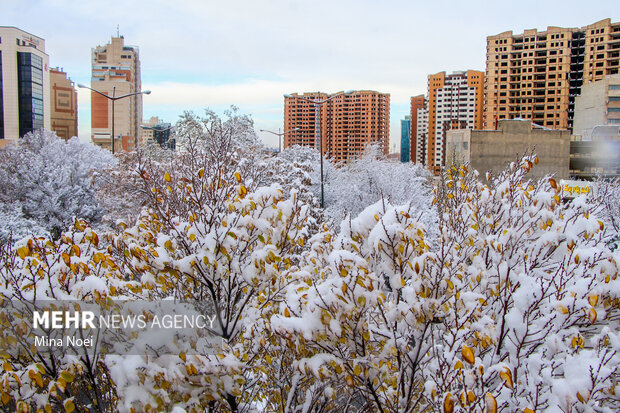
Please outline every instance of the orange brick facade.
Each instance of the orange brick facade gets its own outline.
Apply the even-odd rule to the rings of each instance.
[[[410,114],[411,118],[410,137],[410,152],[409,157],[410,161],[415,163],[417,162],[416,155],[417,151],[420,150],[424,151],[424,148],[418,148],[417,136],[418,118],[418,109],[423,109],[425,105],[425,99],[424,95],[417,96],[411,97],[411,101],[410,104],[411,110]]]
[[[580,95],[581,85],[600,80],[605,76],[619,73],[620,63],[620,23],[612,23],[610,19],[606,19],[581,28],[548,27],[546,31],[526,30],[521,34],[515,35],[510,31],[487,37],[486,78],[485,92],[484,125],[485,129],[494,129],[499,120],[521,118],[530,120],[536,124],[555,129],[572,129],[573,124],[575,97]]]
[[[356,91],[351,94],[338,96],[320,105],[320,125],[323,154],[337,162],[344,162],[361,154],[368,143],[379,143],[384,154],[388,155],[390,95],[373,91]],[[293,94],[289,97],[285,97],[284,106],[284,130],[301,129],[284,135],[284,148],[296,145],[318,147],[316,140],[317,126],[315,122],[316,116],[316,109],[314,104],[296,96],[300,96],[312,100],[323,100],[334,94],[316,93]]]
[[[50,93],[50,106],[51,128],[61,138],[66,140],[78,135],[77,104],[77,92],[72,81],[68,78],[66,73],[57,68],[55,69],[50,69],[50,84],[51,88]]]

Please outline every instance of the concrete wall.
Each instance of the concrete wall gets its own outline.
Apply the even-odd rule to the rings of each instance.
[[[486,172],[498,173],[506,168],[510,162],[515,162],[522,154],[528,154],[533,150],[539,159],[539,164],[528,173],[528,178],[537,179],[549,174],[554,174],[557,179],[567,179],[569,174],[570,140],[572,134],[568,130],[546,130],[532,126],[529,121],[517,120],[505,120],[499,122],[498,130],[469,131],[448,131],[448,145],[452,148],[452,152],[448,154],[447,163],[454,159],[458,162],[460,156],[463,161],[469,159],[471,168],[479,170],[483,179]]]
[[[576,97],[575,102],[575,107],[574,126],[573,128],[574,134],[586,137],[590,135],[592,129],[598,125],[605,125],[607,122],[606,118],[607,104],[607,96],[608,80],[601,80],[599,81],[583,85],[581,89],[581,95]]]

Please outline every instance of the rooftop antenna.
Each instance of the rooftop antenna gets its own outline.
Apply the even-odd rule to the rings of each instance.
[[[120,37],[119,30],[119,26],[117,23],[117,38]]]

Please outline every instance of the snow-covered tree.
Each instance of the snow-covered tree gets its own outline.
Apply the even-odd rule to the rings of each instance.
[[[58,234],[73,222],[74,217],[83,218],[93,222],[100,220],[103,212],[94,194],[95,190],[91,184],[90,173],[113,163],[114,159],[109,153],[89,143],[84,143],[75,138],[65,141],[57,137],[53,132],[38,130],[24,136],[17,146],[9,146],[0,152],[0,201],[4,212],[10,214],[11,220],[2,220],[1,236],[5,238],[10,231],[14,231],[14,238],[24,236],[31,232],[45,229],[48,234],[51,230]],[[35,226],[30,226],[28,222],[34,222]]]
[[[331,183],[341,190],[340,207],[358,213],[328,220],[316,210],[316,152],[298,149],[265,159],[248,118],[232,113],[223,120],[209,112],[203,118],[188,113],[177,130],[180,149],[168,159],[126,158],[122,173],[136,195],[124,210],[128,218],[113,231],[98,234],[80,219],[56,241],[32,237],[1,247],[0,290],[3,300],[32,306],[46,298],[108,303],[111,298],[136,301],[193,300],[197,311],[208,302],[217,318],[211,333],[224,341],[214,354],[201,350],[199,330],[164,342],[140,333],[122,338],[130,345],[147,342],[156,354],[131,355],[39,354],[23,342],[25,327],[8,308],[0,306],[0,356],[5,360],[0,378],[0,410],[124,411],[301,412],[337,411],[374,412],[539,412],[614,412],[620,409],[618,370],[620,363],[620,252],[608,241],[618,235],[604,206],[601,198],[578,198],[563,205],[555,180],[527,181],[526,174],[537,159],[527,156],[484,184],[465,165],[448,169],[431,195],[421,174],[380,160],[329,169]]]
[[[437,219],[430,206],[432,199],[430,173],[417,164],[393,162],[386,159],[377,145],[369,145],[360,157],[340,165],[336,165],[324,158],[324,171],[325,215],[337,225],[348,215],[356,216],[367,207],[382,199],[395,204],[411,202],[416,214],[421,214],[420,219],[430,226]],[[309,186],[317,199],[320,198],[320,168],[318,151],[310,148],[295,147],[284,150],[279,157],[300,168],[305,172],[304,180]]]

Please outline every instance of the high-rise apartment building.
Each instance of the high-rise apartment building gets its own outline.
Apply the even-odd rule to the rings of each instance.
[[[14,27],[8,27],[0,26],[0,147],[9,142],[15,142],[27,133],[41,128],[50,129],[50,83],[49,58],[45,51],[45,40]]]
[[[284,135],[284,148],[296,145],[311,146],[319,149],[319,143],[315,138],[318,134],[320,126],[321,144],[323,154],[338,162],[346,161],[361,154],[368,143],[377,143],[381,145],[383,154],[388,155],[389,131],[389,113],[390,95],[374,91],[362,90],[347,94],[341,94],[322,104],[318,108],[310,100],[322,100],[334,95],[319,92],[287,95],[284,102],[284,130],[300,129]],[[320,121],[315,122],[319,113]]]
[[[548,27],[547,31],[539,32],[535,29],[525,31],[521,34],[515,35],[510,31],[487,37],[487,44],[484,123],[485,128],[492,129],[496,127],[499,120],[521,118],[528,119],[539,125],[556,129],[571,129],[574,115],[574,104],[583,84],[598,80],[607,75],[618,73],[620,52],[620,23],[611,23],[610,18],[581,28]]]
[[[445,162],[446,132],[452,129],[468,128],[473,129],[482,129],[484,72],[469,70],[455,72],[448,75],[444,72],[428,76],[428,129],[425,147],[426,164],[430,170],[436,174],[440,172]]]
[[[405,162],[410,162],[410,152],[411,154],[410,146],[413,142],[411,139],[412,118],[408,115],[403,119],[401,121],[401,144],[400,161],[404,163]]]
[[[427,147],[429,124],[428,99],[426,99],[423,107],[418,108],[416,112],[416,117],[415,146],[415,160],[411,160],[414,162],[422,165],[426,165],[427,155]]]
[[[60,137],[66,140],[78,136],[77,119],[77,92],[72,81],[67,76],[67,74],[57,67],[50,70],[50,97],[51,103],[50,107],[51,129]]]
[[[583,47],[583,79],[584,83],[589,83],[602,79],[606,76],[620,73],[620,22],[612,23],[610,19],[605,19],[587,26],[581,30],[585,33],[585,41]]]
[[[123,36],[111,37],[111,42],[104,46],[98,46],[92,50],[92,69],[91,88],[99,91],[109,96],[120,96],[141,91],[141,75],[139,49],[134,46],[125,46]],[[140,94],[117,100],[115,104],[115,114],[112,113],[112,101],[97,93],[91,92],[91,136],[94,143],[105,148],[111,148],[112,120],[114,118],[115,149],[132,149],[138,145],[140,134],[140,125],[142,121],[142,95]]]
[[[411,120],[410,135],[409,158],[411,162],[417,163],[419,162],[416,157],[416,155],[421,148],[418,142],[417,136],[418,122],[418,109],[424,109],[426,101],[424,95],[419,95],[417,96],[411,97],[411,109],[410,114]],[[401,151],[402,154],[402,148]]]

